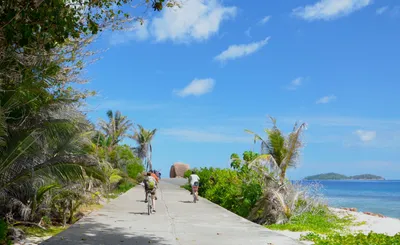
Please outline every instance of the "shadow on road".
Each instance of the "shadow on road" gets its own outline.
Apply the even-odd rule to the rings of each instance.
[[[146,212],[129,212],[129,214],[138,215],[148,215],[148,213]]]
[[[178,202],[185,203],[190,203],[190,204],[194,202],[192,201],[180,201]]]
[[[111,227],[101,223],[82,224],[76,223],[68,229],[53,237],[41,243],[40,245],[110,245],[146,245],[150,244],[167,245],[172,244],[160,237],[158,237],[151,233],[144,234],[143,230],[140,234],[134,230],[125,233],[123,228]]]

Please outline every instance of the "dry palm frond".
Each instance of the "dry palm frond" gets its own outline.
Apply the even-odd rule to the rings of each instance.
[[[306,128],[306,124],[302,124],[298,127],[296,122],[294,127],[293,132],[286,136],[279,129],[276,124],[276,119],[271,117],[270,117],[273,124],[273,128],[264,130],[268,138],[264,139],[259,135],[249,130],[244,131],[251,134],[254,136],[254,143],[261,141],[261,152],[265,158],[267,156],[274,161],[269,160],[271,170],[275,173],[279,173],[280,177],[280,184],[284,184],[286,176],[286,172],[289,167],[295,167],[297,163],[300,149],[302,146],[301,135],[305,128]]]
[[[138,157],[142,159],[146,163],[147,167],[145,168],[152,170],[152,163],[151,159],[152,155],[152,147],[151,142],[157,131],[157,129],[149,130],[144,129],[144,127],[140,125],[137,125],[137,130],[135,127],[135,131],[133,135],[129,136],[132,139],[136,142],[138,146],[137,149],[137,153]]]

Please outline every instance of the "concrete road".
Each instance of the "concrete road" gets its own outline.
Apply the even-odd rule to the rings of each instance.
[[[262,227],[236,215],[202,198],[197,204],[191,203],[193,197],[186,191],[180,188],[177,183],[162,179],[156,205],[157,213],[147,216],[147,204],[143,203],[144,193],[142,186],[137,186],[106,205],[103,209],[96,211],[85,217],[65,231],[41,244],[47,245],[129,245],[142,245],[146,244],[173,245],[246,245],[297,245],[301,243]]]

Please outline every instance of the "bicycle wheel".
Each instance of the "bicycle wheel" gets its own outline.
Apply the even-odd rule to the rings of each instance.
[[[152,197],[150,193],[149,193],[147,197],[148,197],[148,215],[150,215],[152,211]]]

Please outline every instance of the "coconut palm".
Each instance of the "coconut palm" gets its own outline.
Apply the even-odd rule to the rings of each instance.
[[[148,130],[144,129],[141,125],[137,125],[138,129],[135,128],[135,133],[129,137],[135,141],[138,145],[137,151],[138,157],[142,159],[143,163],[145,163],[146,167],[146,170],[152,170],[152,147],[151,142],[157,130],[158,129]]]
[[[127,117],[122,115],[120,111],[116,111],[114,114],[112,110],[108,110],[107,112],[108,122],[104,121],[105,120],[100,120],[99,124],[101,129],[107,138],[110,137],[111,139],[111,147],[113,147],[119,143],[126,135],[127,132],[132,125],[132,123],[127,118]]]
[[[6,120],[8,116],[4,112],[0,124],[4,130],[0,134],[3,144],[0,148],[0,208],[0,213],[4,213],[7,206],[20,211],[19,216],[22,218],[28,218],[33,210],[29,208],[37,193],[38,188],[46,184],[55,182],[64,183],[81,179],[82,181],[86,176],[90,176],[100,179],[104,179],[103,175],[98,166],[98,160],[86,153],[86,148],[90,143],[89,125],[83,115],[76,111],[73,107],[59,107],[61,108],[44,111],[38,114],[33,118],[24,120],[24,124],[30,124],[23,127],[14,127],[14,125],[7,125]],[[3,109],[5,107],[0,107],[0,111],[11,111]]]
[[[274,126],[270,129],[266,129],[264,130],[267,135],[266,140],[257,134],[249,130],[244,130],[254,136],[254,142],[261,141],[261,158],[265,158],[267,157],[271,159],[271,163],[275,166],[279,176],[279,182],[281,185],[284,183],[286,176],[286,172],[288,168],[295,167],[297,164],[300,153],[300,149],[302,148],[303,144],[301,140],[301,136],[302,132],[307,128],[305,123],[299,125],[296,123],[293,128],[292,132],[287,136],[284,135],[281,130],[277,127],[276,123],[276,119],[271,117],[271,120]]]

